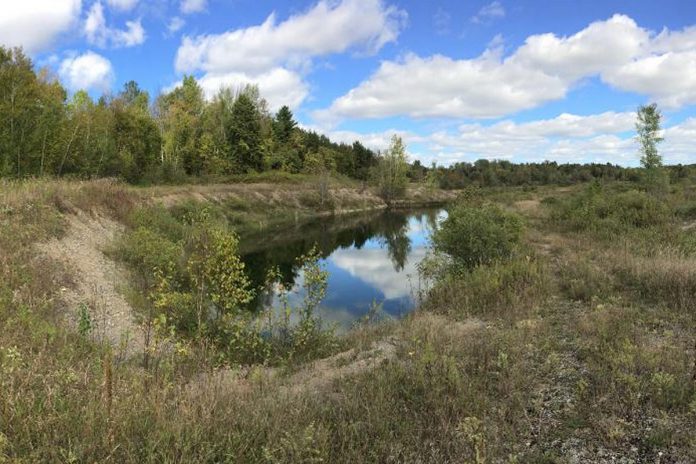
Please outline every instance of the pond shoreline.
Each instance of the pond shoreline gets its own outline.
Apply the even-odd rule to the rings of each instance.
[[[345,330],[367,315],[373,306],[378,305],[380,317],[399,318],[411,311],[416,305],[413,283],[418,274],[417,266],[426,255],[430,234],[444,213],[443,207],[434,207],[380,209],[340,215],[309,218],[301,223],[281,224],[272,229],[243,238],[240,242],[240,256],[253,286],[257,288],[263,287],[270,269],[277,269],[285,289],[293,289],[290,294],[291,306],[300,306],[302,302],[301,276],[301,257],[316,252],[321,259],[328,276],[326,295],[320,306],[321,319],[337,323]],[[269,306],[279,310],[272,301],[274,293],[267,288],[262,292],[263,298],[252,303],[252,309],[264,310]]]
[[[356,186],[339,184],[331,186],[323,199],[314,183],[305,182],[298,184],[281,184],[261,183],[164,186],[153,187],[142,190],[143,201],[153,204],[158,204],[168,209],[192,203],[208,205],[227,217],[231,225],[242,239],[276,229],[282,229],[288,226],[327,217],[336,217],[373,211],[400,210],[443,206],[457,198],[458,191],[449,191],[428,188],[421,185],[413,184],[409,186],[403,197],[389,203],[377,195],[372,189]]]

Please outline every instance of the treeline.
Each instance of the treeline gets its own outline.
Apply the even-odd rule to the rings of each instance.
[[[133,81],[126,83],[122,91],[115,95],[104,95],[95,102],[85,91],[78,91],[70,98],[60,82],[45,69],[36,72],[31,61],[21,50],[0,47],[0,176],[21,178],[33,176],[116,177],[132,182],[173,180],[185,176],[223,175],[278,170],[294,173],[336,173],[364,180],[376,161],[376,154],[357,142],[352,145],[334,143],[325,136],[299,128],[289,108],[285,106],[273,115],[255,86],[221,90],[212,100],[207,101],[200,86],[193,77],[186,77],[177,88],[153,99]]]
[[[628,168],[611,164],[561,164],[551,161],[517,164],[502,160],[486,160],[482,159],[472,163],[457,163],[448,167],[424,167],[416,160],[411,167],[410,176],[413,180],[425,180],[444,189],[459,189],[469,186],[493,187],[500,186],[569,185],[595,180],[640,182],[644,175],[644,168]],[[672,183],[689,177],[696,178],[696,165],[672,165],[665,167]]]
[[[417,160],[406,166],[405,148],[400,140],[382,154],[370,150],[357,141],[351,145],[335,143],[325,136],[299,128],[291,111],[286,105],[273,115],[255,86],[222,89],[210,100],[205,99],[202,89],[193,77],[187,75],[178,87],[153,99],[133,81],[128,82],[118,94],[101,96],[96,102],[83,90],[70,97],[59,81],[46,69],[36,71],[30,59],[20,50],[0,47],[0,177],[70,176],[80,178],[117,177],[133,183],[181,181],[188,177],[201,178],[277,170],[290,173],[337,174],[361,180],[372,179],[386,197],[395,196],[405,188],[404,166],[411,181],[422,182],[445,189],[457,189],[472,185],[484,186],[563,185],[585,182],[595,179],[637,181],[642,176],[641,170],[608,164],[559,164],[555,162],[515,164],[508,161],[479,160],[474,163],[458,163],[448,167],[425,167]],[[696,175],[696,166],[667,166],[672,181]]]

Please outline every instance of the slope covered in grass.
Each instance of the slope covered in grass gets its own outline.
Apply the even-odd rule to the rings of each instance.
[[[321,209],[286,200],[301,195],[297,188],[270,203],[274,189],[235,186],[138,189],[108,182],[3,184],[0,202],[0,439],[0,461],[19,462],[551,462],[690,462],[696,460],[696,382],[696,298],[696,233],[680,211],[696,198],[692,185],[678,185],[655,206],[631,185],[615,184],[593,187],[488,190],[481,192],[482,201],[519,218],[523,233],[505,258],[467,268],[436,260],[428,270],[435,283],[422,308],[400,322],[361,326],[344,336],[308,338],[315,348],[294,359],[277,356],[263,362],[222,362],[211,344],[197,343],[194,338],[152,332],[147,365],[143,355],[121,356],[114,345],[80,323],[79,312],[64,291],[81,292],[82,269],[41,250],[45,245],[69,238],[76,218],[117,223],[125,235],[138,225],[176,237],[182,225],[170,218],[211,203],[228,223],[252,224],[283,210],[291,215],[321,213]],[[124,299],[138,305],[137,284],[124,276]],[[103,259],[119,258],[111,242],[101,250]],[[156,206],[167,194],[184,196],[164,206]]]

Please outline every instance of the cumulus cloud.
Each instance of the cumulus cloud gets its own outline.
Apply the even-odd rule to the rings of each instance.
[[[207,6],[207,0],[182,0],[180,4],[180,8],[181,12],[185,14],[189,14],[204,11]]]
[[[529,69],[539,68],[546,74],[561,77],[567,86],[583,77],[604,73],[640,54],[646,52],[646,45],[650,39],[650,32],[641,28],[628,16],[616,15],[607,20],[595,22],[572,36],[560,37],[553,34],[541,34],[528,37],[525,42],[507,61],[517,63]]]
[[[607,112],[602,114],[582,116],[563,114],[551,119],[519,123],[504,121],[486,126],[479,124],[467,124],[460,126],[455,133],[440,131],[427,137],[426,147],[419,157],[426,162],[436,161],[440,164],[449,164],[459,161],[473,161],[480,158],[489,159],[509,159],[520,162],[552,160],[563,163],[587,162],[610,163],[636,166],[639,161],[639,149],[634,137],[635,112]],[[659,149],[666,163],[671,164],[693,162],[694,156],[693,140],[696,136],[696,118],[689,118],[684,121],[667,127],[664,131],[664,143],[660,144]]]
[[[223,87],[235,88],[250,84],[258,85],[260,94],[268,101],[270,111],[275,111],[285,104],[293,109],[298,107],[306,97],[308,93],[308,87],[299,74],[281,67],[277,67],[260,74],[250,75],[243,73],[232,72],[226,73],[208,73],[198,80],[207,98],[211,98]]]
[[[128,11],[134,8],[137,4],[139,0],[106,0],[108,5],[113,9],[120,11]]]
[[[315,57],[353,50],[369,53],[375,52],[388,43],[395,41],[404,24],[406,13],[379,0],[343,0],[339,2],[322,0],[306,12],[292,16],[279,23],[273,13],[260,25],[219,34],[191,37],[185,36],[177,52],[175,64],[177,71],[189,73],[202,72],[201,82],[208,82],[211,89],[221,83],[256,82],[264,95],[274,106],[278,99],[285,99],[285,104],[296,106],[308,95],[308,86],[301,77],[303,71],[311,67],[311,60]],[[264,88],[273,94],[264,92]]]
[[[477,14],[470,19],[470,21],[477,24],[486,23],[491,21],[497,19],[505,17],[506,13],[505,9],[501,3],[496,0],[491,3],[484,6],[479,10]]]
[[[568,88],[561,78],[515,63],[502,64],[496,52],[488,52],[474,60],[457,60],[441,55],[423,58],[412,54],[397,62],[384,61],[376,73],[347,94],[335,100],[328,111],[316,112],[317,119],[328,121],[342,117],[363,118],[374,118],[398,115],[408,115],[414,117],[458,117],[493,118],[536,106],[544,102],[563,98]]]
[[[206,99],[211,100],[224,88],[230,88],[234,89],[241,88],[249,84],[258,86],[261,95],[267,102],[270,111],[277,111],[281,106],[286,105],[293,109],[297,108],[306,97],[309,91],[308,87],[299,74],[281,67],[276,67],[264,73],[253,75],[238,72],[220,73],[209,73],[196,80],[202,89]],[[179,81],[163,90],[168,92],[181,85],[183,81]]]
[[[78,20],[82,5],[82,0],[24,0],[13,2],[4,2],[0,16],[0,44],[13,47],[20,46],[31,53],[38,52],[50,47],[58,36],[70,30]]]
[[[115,48],[124,47],[129,47],[141,44],[146,40],[146,34],[140,19],[132,21],[126,21],[124,30],[113,28],[107,25],[102,4],[98,1],[92,5],[87,15],[83,29],[84,34],[90,44],[103,48],[110,46]]]
[[[102,56],[91,51],[88,51],[83,54],[69,57],[63,60],[59,68],[59,75],[65,84],[73,91],[84,89],[85,90],[100,90],[104,92],[110,89],[114,76],[113,68],[111,62]]]
[[[630,91],[649,96],[664,106],[670,108],[676,108],[696,103],[696,50],[685,52],[670,52],[660,55],[654,55],[634,60],[608,72],[603,75],[603,80],[617,88]]]
[[[665,141],[659,148],[666,162],[671,164],[675,164],[679,163],[686,164],[694,162],[694,141],[696,138],[696,117],[691,117],[681,123],[665,129],[664,134]]]
[[[609,112],[599,114],[577,115],[564,113],[552,118],[519,123],[511,120],[505,120],[492,124],[471,123],[462,125],[452,130],[441,130],[424,136],[408,131],[390,130],[366,133],[336,130],[323,132],[331,138],[348,144],[356,140],[375,150],[382,150],[388,147],[392,135],[396,134],[402,137],[408,146],[410,158],[419,160],[428,166],[432,161],[441,166],[463,161],[472,162],[478,159],[505,159],[517,162],[539,162],[547,160],[566,163],[598,162],[634,166],[639,163],[639,152],[635,137],[635,112]],[[667,164],[692,163],[694,158],[693,140],[696,136],[696,117],[666,127],[664,131],[665,141],[658,147]],[[317,130],[312,125],[305,128]]]
[[[492,159],[511,159],[531,161],[541,161],[548,159],[564,162],[585,161],[599,161],[626,162],[632,160],[623,158],[626,154],[625,149],[632,144],[629,133],[634,129],[635,113],[626,113],[607,112],[602,114],[583,116],[568,114],[562,114],[554,118],[520,123],[509,120],[502,121],[491,125],[473,124],[460,125],[456,133],[444,132],[436,132],[429,137],[431,154],[436,154],[442,157],[441,161],[474,160],[479,158]]]
[[[634,112],[623,112],[619,113],[611,111],[599,114],[583,116],[564,113],[554,118],[518,123],[508,120],[500,122],[488,127],[489,132],[516,137],[528,136],[533,137],[586,137],[608,133],[620,133],[633,130],[636,117]],[[469,126],[465,125],[460,127],[463,131]]]
[[[249,72],[265,71],[277,65],[303,61],[312,57],[341,52],[361,45],[366,51],[375,52],[387,43],[395,41],[403,25],[405,13],[397,8],[385,6],[381,0],[345,0],[338,2],[321,1],[308,11],[291,17],[279,24],[272,13],[263,24],[218,34],[184,38],[176,56],[176,69],[183,72],[189,72],[200,69],[209,72],[227,72],[234,70]]]
[[[440,55],[422,57],[412,54],[395,61],[384,61],[374,74],[346,94],[336,99],[328,109],[316,113],[317,118],[325,122],[337,121],[343,118],[376,118],[389,116],[495,118],[536,107],[546,102],[561,99],[583,79],[595,77],[620,90],[642,93],[667,107],[678,107],[696,102],[696,27],[675,31],[664,30],[658,34],[640,27],[629,16],[615,15],[607,20],[595,22],[573,35],[564,37],[548,34],[532,35],[509,56],[504,56],[501,47],[494,44],[478,57],[459,60]]]

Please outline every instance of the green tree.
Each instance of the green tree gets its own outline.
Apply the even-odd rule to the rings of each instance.
[[[123,101],[126,106],[132,107],[134,106],[143,111],[148,111],[149,95],[146,91],[143,91],[135,81],[132,80],[125,83],[123,90],[119,93],[119,98]]]
[[[218,320],[225,313],[233,313],[242,309],[244,304],[248,303],[253,297],[253,292],[249,289],[250,285],[244,271],[244,265],[237,254],[238,246],[238,239],[234,234],[204,218],[197,226],[193,233],[191,246],[192,250],[188,260],[187,267],[192,280],[192,288],[196,295],[194,299],[197,303],[199,327],[203,326],[206,312],[211,308],[210,302],[217,313]]]
[[[261,171],[263,167],[263,155],[261,149],[262,144],[260,115],[252,99],[245,92],[238,96],[232,107],[228,137],[235,163],[242,172],[257,171]]]
[[[115,147],[118,158],[118,170],[120,175],[130,182],[136,182],[142,180],[145,175],[152,172],[154,168],[160,164],[161,140],[160,131],[149,109],[149,97],[147,93],[137,89],[137,84],[127,83],[122,94],[110,104],[114,116],[113,131]]]
[[[288,106],[282,106],[276,115],[273,124],[273,133],[277,143],[282,144],[288,143],[294,129],[296,128],[297,124],[294,120],[294,117],[292,112]]]
[[[370,170],[375,163],[376,159],[374,152],[363,145],[358,141],[355,141],[352,146],[352,152],[355,159],[355,177],[361,180],[367,180],[369,175]]]
[[[30,146],[27,156],[31,160],[27,171],[32,175],[42,175],[55,172],[53,167],[61,148],[61,131],[66,115],[65,101],[67,93],[60,83],[44,68],[37,75],[38,91],[38,100],[37,105],[39,109],[31,131]]]
[[[200,138],[202,131],[202,117],[205,105],[202,89],[193,76],[185,76],[181,85],[168,94],[161,95],[158,99],[156,104],[163,141],[162,154],[163,162],[176,167],[182,167],[187,174],[200,175],[205,168],[205,164],[199,153]]]
[[[380,194],[385,200],[390,201],[404,194],[408,183],[408,178],[409,166],[407,158],[405,145],[399,136],[395,135],[391,139],[391,144],[388,150],[379,157],[377,166],[374,172],[374,178]]]
[[[661,120],[662,116],[656,104],[651,104],[638,107],[636,126],[637,138],[640,145],[641,159],[641,164],[645,170],[645,180],[649,189],[656,190],[663,189],[667,185],[668,179],[663,169],[662,157],[658,152],[657,145],[664,140],[661,134]]]
[[[229,88],[222,88],[204,108],[201,119],[201,128],[202,134],[206,135],[204,140],[200,141],[202,148],[205,148],[207,156],[209,156],[208,164],[209,172],[213,174],[221,174],[233,172],[235,168],[230,141],[228,137],[231,125],[232,108],[234,104],[234,96]]]
[[[60,84],[44,70],[38,76],[34,71],[32,61],[19,49],[9,50],[0,46],[0,175],[19,177],[40,174],[45,166],[52,162],[58,147],[66,93]]]

